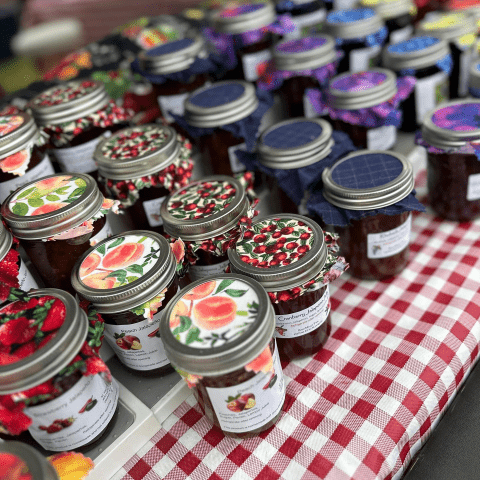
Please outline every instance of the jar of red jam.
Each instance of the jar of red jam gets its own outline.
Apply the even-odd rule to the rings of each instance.
[[[414,91],[402,104],[403,120],[400,129],[409,132],[414,132],[422,123],[424,116],[431,110],[444,101],[449,99],[449,76],[452,70],[453,62],[448,44],[443,40],[434,37],[418,36],[387,47],[383,53],[383,65],[387,68],[394,71],[399,77],[414,76],[416,80]]]
[[[188,277],[190,281],[195,281],[210,275],[217,275],[225,272],[228,262],[227,250],[235,241],[241,232],[240,225],[248,221],[253,215],[245,190],[239,181],[231,177],[223,176],[211,176],[190,184],[170,195],[162,205],[161,213],[164,223],[165,232],[175,239],[181,238],[186,245],[186,254],[189,265]]]
[[[379,64],[381,49],[387,39],[388,31],[381,18],[373,9],[365,8],[358,8],[358,9],[331,11],[327,16],[325,24],[325,32],[336,39],[337,46],[343,53],[343,57],[340,61],[338,67],[338,72],[355,72],[367,70]]]
[[[99,339],[101,335],[98,324],[103,328],[102,321],[95,325],[89,324],[88,317],[69,293],[55,289],[43,289],[31,293],[27,296],[21,291],[13,291],[9,298],[18,296],[20,300],[6,305],[0,311],[0,342],[2,346],[2,362],[0,366],[0,403],[4,408],[1,422],[3,429],[16,436],[26,429],[37,443],[47,451],[60,452],[77,449],[98,442],[106,432],[116,412],[119,393],[118,385],[112,378],[104,362],[99,358],[95,348],[95,334]],[[28,441],[25,435],[19,439]],[[89,329],[96,332],[89,335]]]
[[[0,121],[0,202],[3,202],[10,193],[29,181],[54,173],[50,160],[41,147],[43,140],[31,116],[23,112],[18,114],[1,116]]]
[[[99,167],[99,181],[104,187],[109,196],[119,200],[121,207],[127,214],[133,228],[152,230],[163,234],[163,222],[160,216],[160,206],[171,191],[186,185],[192,173],[193,165],[191,158],[191,144],[177,133],[172,127],[153,124],[148,124],[121,130],[109,138],[100,142],[95,150],[94,157]]]
[[[212,276],[198,281],[181,290],[169,303],[161,320],[160,331],[168,358],[193,391],[194,395],[207,418],[228,436],[245,437],[256,435],[274,425],[280,416],[285,398],[285,384],[274,337],[275,322],[274,313],[267,294],[258,282],[242,275],[227,274],[219,276]]]
[[[339,236],[340,252],[350,265],[349,272],[356,277],[368,280],[378,280],[399,274],[408,263],[411,226],[411,210],[424,210],[415,198],[413,190],[414,185],[413,170],[409,161],[401,155],[393,152],[373,151],[359,151],[349,155],[323,171],[323,196],[333,211],[320,212],[325,223],[332,225]]]
[[[480,62],[474,62],[471,68],[469,83],[469,89],[470,95],[476,98],[480,98]]]
[[[86,174],[76,174],[72,175],[56,174],[27,184],[10,195],[3,204],[1,213],[8,226],[20,242],[46,286],[73,292],[70,281],[71,272],[76,260],[94,244],[110,235],[111,231],[105,216],[109,209],[115,206],[113,201],[104,199],[94,179]]]
[[[286,39],[295,39],[311,35],[320,32],[326,17],[326,9],[323,0],[281,0],[276,2],[276,10],[278,14],[289,14],[295,26],[295,31],[288,33],[283,37]]]

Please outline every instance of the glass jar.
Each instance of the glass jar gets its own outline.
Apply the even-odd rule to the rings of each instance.
[[[358,2],[358,0],[324,0],[325,6],[327,10],[327,11],[336,10],[340,10],[351,9],[355,7]]]
[[[321,282],[314,290],[295,296],[293,292],[317,277],[324,267],[327,259],[327,250],[322,230],[314,221],[300,215],[281,214],[269,216],[256,222],[251,227],[229,252],[230,266],[232,273],[242,274],[257,280],[267,292],[276,292],[276,301],[271,300],[275,312],[276,328],[275,336],[281,357],[291,359],[313,355],[319,351],[327,340],[331,330],[330,301],[328,285]]]
[[[267,294],[258,282],[245,276],[226,274],[198,281],[179,292],[169,303],[161,320],[160,333],[164,341],[166,353],[173,365],[193,389],[194,395],[207,418],[228,436],[237,437],[246,437],[255,435],[270,428],[280,416],[285,397],[285,383],[273,335],[275,327],[274,313]]]
[[[276,10],[279,15],[285,14],[289,14],[296,28],[293,32],[285,34],[283,39],[295,39],[311,35],[320,32],[326,17],[326,9],[323,0],[285,0],[277,2],[276,6]]]
[[[71,282],[79,296],[90,301],[105,321],[105,339],[123,364],[134,373],[148,375],[161,375],[171,370],[161,339],[158,333],[161,313],[167,302],[177,293],[178,287],[175,258],[167,240],[159,234],[146,231],[132,231],[113,236],[101,242],[79,258],[72,272]]]
[[[471,95],[476,98],[480,98],[480,62],[474,62],[471,68],[469,83],[469,91]]]
[[[3,362],[0,366],[0,396],[14,395],[25,400],[23,414],[32,420],[28,432],[39,445],[48,451],[61,452],[76,449],[98,442],[106,432],[116,413],[119,391],[116,381],[105,381],[102,376],[92,371],[109,373],[105,365],[86,342],[89,326],[88,317],[69,293],[55,289],[42,289],[29,294],[30,300],[11,303],[0,309],[0,323],[15,323],[10,330],[3,330],[2,340]],[[33,329],[30,325],[33,321],[37,326]],[[20,420],[21,413],[17,411]]]
[[[249,208],[249,203],[244,189],[238,180],[225,176],[212,176],[192,183],[170,195],[162,205],[161,213],[164,223],[165,233],[176,239],[181,238],[185,243],[190,266],[187,276],[190,281],[195,281],[211,275],[218,275],[224,272],[228,264],[227,247],[232,235],[240,235],[238,224],[241,219],[247,215]]]
[[[153,124],[148,124],[121,130],[109,138],[100,142],[95,150],[94,157],[99,169],[99,179],[109,196],[119,200],[134,229],[146,229],[163,234],[163,222],[160,216],[160,206],[172,190],[186,184],[193,168],[191,161],[191,145],[177,134],[172,127]]]
[[[400,129],[409,132],[413,132],[421,125],[425,114],[449,98],[449,73],[452,61],[449,46],[445,41],[432,37],[415,37],[388,47],[384,50],[383,65],[394,71],[400,76],[411,75],[416,78],[415,88],[411,95],[402,103],[403,119]]]
[[[340,253],[350,265],[349,271],[353,276],[366,280],[380,280],[400,273],[408,263],[411,226],[411,208],[405,208],[402,213],[400,202],[412,194],[414,183],[412,166],[406,158],[394,152],[370,151],[359,151],[349,155],[323,171],[323,196],[327,202],[344,210],[348,226],[334,226],[335,230],[340,236]],[[391,212],[368,215],[368,211],[383,209],[392,205],[398,206]],[[360,176],[354,172],[362,172]]]
[[[379,64],[382,45],[384,44],[387,36],[387,31],[383,21],[379,15],[373,9],[359,8],[360,9],[342,10],[330,12],[327,16],[325,26],[325,32],[335,38],[340,49],[344,54],[338,65],[338,72],[355,72],[367,70]]]
[[[67,175],[63,174],[56,174],[39,181],[30,182],[11,194],[2,205],[1,213],[8,226],[20,242],[46,286],[56,288],[61,288],[73,294],[70,278],[72,269],[77,259],[90,248],[90,244],[106,238],[111,232],[105,216],[104,199],[94,179],[86,174]]]

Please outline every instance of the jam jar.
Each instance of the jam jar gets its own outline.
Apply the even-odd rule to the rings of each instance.
[[[58,452],[73,450],[98,442],[109,429],[109,425],[115,416],[118,401],[119,389],[116,381],[112,379],[107,367],[88,343],[90,325],[87,316],[70,293],[55,289],[42,289],[21,297],[27,301],[16,301],[0,308],[0,323],[12,325],[9,336],[2,334],[2,347],[3,355],[0,367],[0,395],[24,398],[20,406],[25,406],[23,412],[16,410],[17,419],[15,423],[16,435],[27,428],[33,440],[47,451]],[[31,438],[24,434],[17,439],[31,443]],[[34,320],[36,327],[29,326]]]
[[[350,265],[349,271],[353,276],[367,280],[379,280],[400,273],[408,263],[411,228],[411,210],[424,210],[415,198],[413,191],[414,183],[412,166],[406,158],[394,152],[374,151],[362,150],[349,155],[323,171],[323,197],[330,204],[340,209],[343,220],[342,224],[335,224],[334,229],[339,235],[340,252]],[[388,206],[394,206],[389,212]],[[381,210],[369,214],[373,210]],[[325,216],[324,221],[328,222]]]
[[[160,330],[168,357],[175,368],[193,390],[194,395],[206,417],[226,435],[233,437],[247,437],[256,435],[272,426],[280,416],[285,398],[285,384],[274,337],[275,325],[274,312],[266,292],[258,282],[242,275],[227,274],[219,276],[212,276],[198,281],[181,290],[168,304],[161,319]]]
[[[335,38],[340,49],[343,53],[343,57],[340,61],[338,67],[338,72],[356,72],[366,70],[379,64],[382,45],[384,44],[387,36],[387,31],[383,21],[379,15],[373,9],[363,8],[358,9],[342,10],[330,12],[327,16],[325,26],[325,32]]]
[[[1,212],[8,226],[20,242],[46,286],[73,292],[70,281],[71,271],[78,257],[88,250],[91,244],[100,241],[111,233],[105,214],[105,200],[93,178],[86,174],[76,174],[72,175],[56,174],[27,184],[10,195],[3,204]]]
[[[480,150],[479,146],[480,136],[480,104],[478,100],[461,101],[457,100],[440,106],[434,111],[429,113],[425,119],[421,133],[422,138],[421,142],[427,149],[427,181],[429,204],[438,215],[448,220],[459,221],[470,221],[480,216]]]
[[[175,258],[169,243],[165,238],[155,232],[139,231],[127,232],[113,236],[101,242],[79,258],[72,272],[71,282],[79,296],[90,301],[105,321],[105,339],[112,348],[120,361],[130,370],[137,374],[152,375],[161,375],[171,370],[159,333],[159,325],[161,312],[169,300],[177,293],[178,287]]]
[[[470,95],[476,98],[480,98],[480,62],[475,62],[471,67],[469,83],[469,89]]]
[[[330,301],[328,283],[323,283],[323,279],[318,279],[327,261],[327,250],[322,229],[313,221],[303,216],[290,214],[281,214],[269,216],[255,222],[228,252],[231,272],[248,276],[258,281],[269,294],[275,311],[276,329],[275,336],[281,357],[291,359],[313,355],[319,351],[327,340],[331,330]],[[308,289],[303,285],[311,284]]]
[[[225,176],[212,176],[192,183],[170,195],[162,205],[161,213],[164,223],[165,232],[175,239],[181,238],[185,242],[187,258],[190,264],[187,276],[190,281],[195,281],[210,275],[217,275],[223,273],[228,264],[227,250],[230,242],[233,242],[240,233],[239,223],[249,212],[249,203],[245,190],[238,180]]]
[[[449,46],[445,41],[437,38],[424,36],[425,37],[414,37],[410,39],[387,47],[383,53],[383,65],[387,68],[393,70],[399,76],[411,75],[416,77],[415,88],[411,95],[402,103],[403,119],[400,129],[409,132],[413,132],[421,125],[425,114],[444,101],[449,99],[449,73],[452,67],[452,61]]]
[[[129,222],[135,229],[147,229],[163,234],[163,222],[160,216],[160,207],[168,194],[174,189],[186,184],[191,175],[193,164],[191,160],[191,144],[177,134],[173,127],[153,124],[149,124],[124,129],[99,143],[94,153],[99,170],[99,180],[110,197],[118,199],[123,210],[127,213]]]
[[[276,10],[278,14],[289,14],[296,28],[293,32],[285,34],[283,39],[294,39],[311,35],[317,33],[322,29],[326,16],[326,9],[323,0],[281,0],[276,3]]]
[[[0,202],[3,202],[10,193],[29,181],[55,172],[48,157],[40,146],[43,141],[32,117],[27,113],[0,116]]]

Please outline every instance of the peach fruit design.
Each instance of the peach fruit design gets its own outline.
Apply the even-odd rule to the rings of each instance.
[[[138,337],[131,335],[125,335],[125,333],[121,333],[120,335],[116,334],[115,335],[116,344],[124,350],[141,350],[142,346]]]
[[[108,277],[109,272],[105,273],[99,273],[93,274],[88,276],[82,280],[85,285],[94,289],[109,289],[114,288],[116,281],[114,277]]]
[[[256,373],[262,372],[267,374],[274,370],[273,365],[273,359],[271,351],[269,346],[267,346],[258,357],[257,357],[244,367],[246,371],[252,371]]]
[[[31,212],[31,215],[34,216],[40,215],[47,214],[60,209],[68,205],[67,203],[48,203],[44,205],[37,208]]]
[[[188,308],[186,304],[181,300],[179,300],[175,305],[172,310],[170,317],[169,323],[172,330],[179,326],[180,324],[180,317],[183,316],[187,316],[189,312],[188,313]]]
[[[85,258],[80,267],[80,277],[84,277],[88,275],[94,271],[100,264],[101,262],[101,258],[99,254],[95,252],[93,252]]]
[[[0,167],[3,172],[8,173],[13,173],[20,172],[16,174],[24,174],[29,162],[30,158],[30,154],[28,150],[21,150],[5,158],[0,161]]]
[[[103,260],[103,266],[107,269],[113,270],[126,267],[131,265],[138,261],[143,255],[145,248],[143,244],[137,243],[124,243],[108,253],[106,255]]]
[[[0,119],[0,137],[5,136],[14,131],[21,125],[24,123],[23,117],[16,115],[13,116],[6,116]]]
[[[208,297],[196,304],[193,310],[194,315],[197,325],[207,330],[215,330],[225,326],[233,322],[236,316],[237,309],[237,305],[235,301],[228,297]]]
[[[196,300],[202,299],[212,294],[215,289],[216,284],[215,280],[208,282],[204,283],[195,287],[190,291],[184,295],[183,299],[191,301]]]
[[[229,397],[227,400],[227,409],[233,412],[238,413],[252,408],[256,405],[255,394],[251,393],[241,395],[239,394],[235,397]]]

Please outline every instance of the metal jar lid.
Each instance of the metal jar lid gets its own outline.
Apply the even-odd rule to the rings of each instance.
[[[0,218],[0,263],[10,250],[12,246],[13,242],[13,237],[11,233],[5,227]]]
[[[395,204],[410,194],[414,187],[413,169],[409,161],[402,155],[395,152],[375,150],[362,150],[351,154],[338,161],[331,167],[324,170],[322,175],[323,185],[323,196],[330,203],[338,207],[350,210],[372,210]],[[378,176],[380,171],[384,171],[383,166],[378,163],[379,155],[391,157],[401,163],[395,166],[398,175],[385,183],[369,188],[351,188],[340,184],[333,179],[340,170],[347,180],[354,179],[356,183],[360,177],[361,182],[375,178],[377,183],[382,178]],[[363,167],[360,176],[356,175],[357,171],[354,165],[348,165],[348,168],[344,169],[344,164],[352,164],[360,156],[362,161],[369,156],[371,160],[370,169]]]
[[[65,320],[52,339],[41,348],[28,357],[11,364],[0,366],[0,395],[8,395],[30,389],[51,379],[70,363],[80,350],[87,336],[88,330],[88,320],[85,312],[81,309],[73,296],[63,290],[47,288],[29,292],[30,297],[52,296],[62,301],[66,308]]]
[[[90,219],[99,211],[103,203],[104,199],[94,179],[90,175],[80,173],[70,174],[60,173],[62,174],[51,175],[35,180],[24,185],[8,196],[1,208],[1,213],[3,217],[15,236],[21,239],[31,240],[35,240],[47,238],[77,226]],[[70,203],[66,206],[48,213],[30,216],[26,215],[24,216],[13,213],[10,207],[10,202],[27,190],[32,188],[39,182],[46,179],[51,179],[55,177],[60,179],[62,176],[67,180],[74,179],[72,180],[80,179],[84,181],[86,186],[82,195],[77,199]]]
[[[395,73],[389,70],[379,68],[375,68],[365,72],[349,73],[345,73],[337,76],[332,79],[328,90],[328,101],[330,106],[337,109],[356,110],[363,108],[368,108],[380,104],[389,100],[395,96],[397,92],[396,77]],[[347,90],[347,91],[336,88],[337,84],[347,77],[359,77],[363,75],[369,75],[373,73],[384,74],[384,80],[378,85],[368,88],[362,90],[358,89]]]
[[[220,32],[230,34],[239,34],[254,30],[258,30],[274,22],[276,18],[276,13],[274,3],[267,1],[264,3],[245,3],[236,7],[237,13],[229,17],[234,9],[220,10],[213,15],[212,20],[214,29]]]
[[[473,63],[470,72],[469,83],[469,87],[478,90],[480,90],[480,61],[479,63],[478,61]]]
[[[334,144],[332,137],[333,129],[327,121],[320,119],[295,118],[280,122],[267,129],[260,137],[257,147],[260,162],[267,167],[278,169],[292,169],[304,167],[317,162],[329,155]]]
[[[235,81],[227,81],[217,82],[207,86],[198,89],[187,98],[184,105],[185,111],[185,120],[191,125],[195,127],[208,128],[213,128],[234,123],[249,116],[257,109],[259,102],[255,91],[255,87],[250,83],[243,81],[237,80]]]
[[[176,238],[180,238],[185,241],[200,241],[220,235],[232,229],[247,212],[249,206],[249,202],[244,189],[240,182],[232,177],[219,175],[207,177],[189,184],[185,187],[170,194],[162,204],[160,213],[164,223],[164,229],[166,233]],[[224,209],[221,205],[221,200],[214,200],[219,202],[219,206],[216,212],[200,218],[179,218],[172,206],[179,203],[192,204],[190,195],[205,187],[205,185],[211,185],[221,191],[225,184],[233,186],[232,196],[228,198],[229,204]]]
[[[447,41],[454,41],[465,35],[472,34],[476,35],[478,29],[474,17],[463,12],[449,13],[444,13],[436,12],[419,23],[417,27],[418,32],[422,35],[432,35]]]
[[[298,261],[293,261],[288,265],[279,265],[266,268],[260,268],[252,265],[241,260],[241,256],[237,250],[237,246],[243,242],[247,242],[248,240],[239,240],[234,248],[228,250],[228,256],[232,273],[242,274],[252,278],[259,282],[267,292],[281,291],[300,286],[313,279],[324,267],[327,256],[327,249],[325,244],[323,231],[316,222],[304,216],[293,214],[278,214],[265,217],[255,222],[250,230],[255,228],[255,225],[274,225],[283,220],[287,223],[303,224],[302,228],[308,227],[311,233],[311,240],[310,248]]]
[[[204,40],[199,36],[191,38],[185,38],[165,43],[148,50],[140,52],[138,56],[139,64],[141,69],[152,74],[161,75],[166,75],[171,73],[178,72],[188,69],[190,66],[203,51],[205,47]]]
[[[316,37],[308,37],[300,39],[290,40],[283,41],[276,45],[273,51],[273,58],[277,69],[287,71],[299,71],[319,68],[335,61],[337,57],[334,39],[328,35],[323,35]],[[304,47],[305,43],[310,39],[312,44],[311,48]]]
[[[23,442],[9,440],[9,441],[0,443],[0,453],[8,453],[14,455],[24,463],[28,469],[28,473],[31,475],[33,480],[59,480],[56,470],[50,462],[39,451]]]
[[[165,349],[166,354],[171,363],[179,369],[192,374],[206,377],[226,374],[242,368],[252,361],[267,347],[273,336],[275,327],[275,318],[273,308],[266,291],[258,282],[245,276],[236,274],[224,274],[218,277],[212,276],[196,281],[180,291],[168,304],[162,315],[160,323],[160,333]],[[175,338],[170,327],[170,319],[178,302],[183,300],[186,295],[198,286],[209,283],[214,281],[218,289],[222,282],[237,281],[239,286],[246,290],[246,294],[238,297],[239,301],[248,296],[253,298],[258,307],[255,318],[241,334],[219,346],[207,347],[198,346],[197,341],[190,344],[182,343]],[[250,317],[241,317],[243,321]]]
[[[154,124],[147,124],[123,129],[111,136],[102,140],[98,143],[94,153],[94,159],[97,163],[99,174],[107,179],[118,180],[129,180],[153,174],[167,167],[178,158],[181,148],[181,144],[178,140],[176,131],[170,126]],[[114,153],[113,149],[123,145],[126,137],[139,153],[138,156],[133,157],[129,152],[122,158],[121,151],[116,158],[111,158]],[[158,135],[157,139],[150,139],[145,147],[140,146],[140,136],[145,137],[150,135]],[[133,139],[128,139],[131,135]]]
[[[330,12],[327,16],[325,24],[325,31],[334,38],[351,39],[364,38],[379,31],[384,25],[382,18],[373,9],[359,8],[358,9],[342,10]],[[354,19],[355,15],[358,19]]]
[[[17,127],[5,134],[2,133],[2,129],[0,128],[0,158],[3,158],[12,155],[25,148],[32,140],[36,140],[40,135],[37,127],[32,117],[27,113],[22,112],[14,115],[0,116],[0,127],[4,126],[6,122]]]
[[[436,65],[441,60],[450,54],[450,48],[447,42],[438,38],[430,36],[417,36],[401,42],[391,45],[384,49],[383,54],[383,65],[395,71],[400,71],[404,69],[414,69],[416,70]]]
[[[363,7],[372,8],[379,14],[382,19],[387,20],[402,16],[403,15],[411,13],[415,8],[415,3],[411,0],[362,0],[361,4]]]
[[[73,121],[87,116],[105,107],[109,103],[110,99],[103,83],[91,80],[73,80],[60,85],[54,86],[47,89],[32,99],[29,104],[36,122],[40,125],[58,125],[67,122]]]
[[[73,287],[80,296],[92,302],[99,312],[111,314],[130,310],[151,300],[170,284],[176,273],[176,261],[168,241],[163,236],[151,231],[136,230],[122,233],[105,239],[89,250],[81,257],[77,261],[72,271],[71,280]],[[84,274],[81,270],[82,265],[86,258],[94,254],[101,265],[108,249],[122,246],[118,239],[123,239],[130,243],[139,243],[149,238],[153,249],[157,257],[148,268],[142,267],[144,271],[137,279],[120,286],[106,289],[94,288],[84,283],[83,278],[93,273],[89,272]],[[146,258],[144,254],[136,261],[140,262]],[[119,266],[111,270],[117,271],[123,268]],[[138,268],[135,272],[140,273]],[[152,251],[146,254],[151,255]]]

